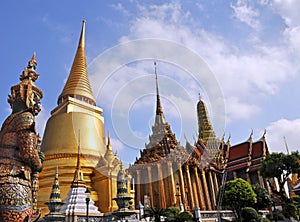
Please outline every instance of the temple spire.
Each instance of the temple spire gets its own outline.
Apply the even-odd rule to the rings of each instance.
[[[112,146],[110,140],[110,134],[108,130],[108,137],[107,146],[107,150],[113,151],[112,150]]]
[[[58,165],[56,168],[56,172],[53,184],[52,189],[50,196],[50,202],[61,202],[60,188],[59,186],[58,171]]]
[[[68,97],[72,97],[83,101],[88,103],[92,105],[96,105],[96,103],[93,95],[88,77],[88,73],[87,68],[85,50],[85,20],[82,23],[82,28],[80,37],[77,50],[69,76],[61,94],[58,99],[58,105],[64,102]]]
[[[64,204],[61,200],[61,196],[60,191],[58,176],[58,167],[57,165],[54,181],[52,187],[52,188],[49,201],[44,204],[48,205],[49,212],[51,213],[48,214],[44,217],[45,221],[65,221],[65,216],[61,213],[59,212],[61,208]]]
[[[156,60],[154,63],[155,72],[156,88],[157,103],[156,108],[156,112],[155,125],[159,125],[167,123],[166,122],[165,118],[162,108],[160,98],[158,83],[158,78],[156,64]]]
[[[198,124],[198,128],[199,132],[198,139],[206,145],[207,145],[208,141],[212,139],[216,139],[216,136],[209,118],[208,112],[206,106],[201,97],[200,92],[199,95],[199,100],[197,104],[197,108]]]
[[[85,182],[83,178],[83,174],[81,170],[80,155],[81,151],[80,153],[80,132],[79,130],[78,147],[77,162],[76,169],[74,173],[74,179],[73,179],[71,187],[73,188],[74,187],[86,187]]]

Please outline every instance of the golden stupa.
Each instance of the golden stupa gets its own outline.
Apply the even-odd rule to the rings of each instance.
[[[60,174],[60,186],[62,199],[65,198],[72,182],[77,159],[77,150],[80,145],[81,153],[82,171],[84,174],[84,179],[88,186],[92,191],[92,197],[94,201],[98,200],[97,190],[93,189],[91,180],[93,172],[98,163],[100,157],[104,156],[106,151],[104,127],[104,120],[101,108],[97,107],[91,88],[88,77],[84,42],[85,44],[85,21],[83,21],[81,33],[79,42],[74,61],[67,81],[58,99],[58,105],[52,112],[45,129],[41,149],[45,156],[45,160],[43,164],[43,170],[39,175],[40,183],[38,202],[38,206],[42,209],[43,213],[47,212],[47,206],[43,203],[48,202],[56,167],[58,166]]]

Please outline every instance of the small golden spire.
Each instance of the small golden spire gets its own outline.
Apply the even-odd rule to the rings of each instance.
[[[284,141],[286,150],[288,155],[290,155],[289,147],[288,146],[287,141],[285,136],[283,136]]]
[[[229,133],[229,136],[227,140],[227,144],[230,146],[231,133]]]
[[[82,28],[78,46],[71,70],[69,76],[61,94],[60,95],[58,99],[58,104],[61,104],[68,96],[73,97],[74,97],[81,100],[93,105],[96,105],[96,103],[93,95],[88,77],[88,73],[86,61],[85,48],[85,21],[83,21],[82,24]]]
[[[108,130],[108,137],[107,146],[107,150],[113,151],[112,150],[112,146],[110,140],[110,134]]]
[[[80,132],[79,130],[78,146],[77,163],[75,172],[74,173],[74,179],[73,179],[71,187],[73,188],[74,187],[86,187],[85,182],[83,176],[83,172],[81,171],[80,154],[81,153],[80,148]]]
[[[51,195],[50,193],[50,198],[49,202],[51,203],[56,202],[61,202],[60,188],[59,186],[58,171],[58,167],[57,165],[56,170],[54,181],[52,186]]]
[[[248,142],[252,141],[253,132],[253,128],[251,128],[251,132],[249,137]]]

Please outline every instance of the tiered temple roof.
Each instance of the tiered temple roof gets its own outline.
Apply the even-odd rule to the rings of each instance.
[[[175,150],[179,150],[179,152],[183,154],[187,151],[180,145],[171,129],[171,128],[164,115],[161,103],[158,84],[158,77],[156,67],[156,61],[154,64],[155,68],[155,72],[156,94],[156,112],[154,125],[152,127],[152,133],[149,137],[149,142],[146,146],[146,149],[142,150],[140,154],[140,158],[135,161],[135,164],[139,164],[150,163],[158,161],[163,159],[167,157]]]

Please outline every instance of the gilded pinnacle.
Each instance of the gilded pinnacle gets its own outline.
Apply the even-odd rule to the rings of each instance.
[[[58,104],[60,104],[68,98],[66,97],[71,97],[79,99],[92,105],[96,105],[96,103],[93,95],[88,77],[88,73],[86,61],[85,48],[85,20],[82,23],[82,28],[78,46],[71,70],[69,76],[61,94],[58,99]]]

